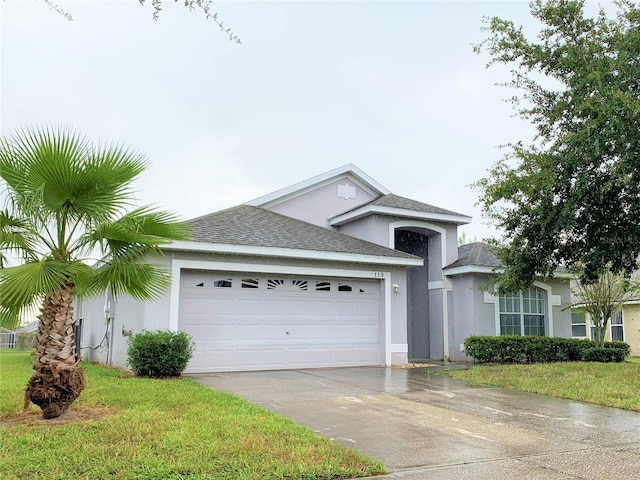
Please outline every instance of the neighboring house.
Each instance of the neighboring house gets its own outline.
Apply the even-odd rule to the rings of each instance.
[[[22,325],[15,329],[14,332],[17,333],[36,334],[38,330],[38,324],[39,324],[38,320],[34,320],[36,321],[31,321],[31,322],[24,325]]]
[[[160,301],[141,303],[125,297],[114,303],[109,295],[78,305],[77,316],[84,319],[82,346],[85,358],[124,367],[126,361],[127,333],[158,329],[184,330],[194,338],[196,349],[187,371],[196,372],[403,364],[410,359],[466,359],[460,345],[470,334],[526,333],[571,336],[571,314],[558,306],[569,301],[568,282],[537,283],[523,295],[500,298],[482,291],[498,261],[482,243],[457,248],[458,226],[471,222],[471,217],[393,194],[354,165],[346,165],[242,205],[193,219],[194,240],[166,245],[164,262],[172,272],[172,288]]]
[[[0,327],[0,349],[15,348],[15,332],[4,328]]]
[[[617,312],[610,318],[606,329],[605,340],[609,341],[614,340],[618,340],[623,341],[629,344],[631,348],[631,355],[640,355],[640,299],[636,299],[628,302],[623,305],[621,310]],[[595,328],[591,321],[590,315],[582,307],[575,307],[571,309],[572,327],[572,336],[575,338],[582,338],[593,339],[595,336]]]

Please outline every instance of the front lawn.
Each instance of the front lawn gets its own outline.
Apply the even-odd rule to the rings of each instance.
[[[88,386],[65,416],[74,419],[45,421],[39,419],[39,409],[32,405],[28,415],[22,414],[23,390],[30,375],[30,357],[26,352],[5,350],[0,352],[0,470],[2,479],[67,479],[71,478],[134,479],[178,478],[201,479],[260,479],[264,478],[327,479],[366,476],[385,472],[383,465],[318,435],[286,418],[250,404],[236,396],[212,390],[187,379],[157,380],[132,377],[121,371],[88,364],[83,365],[88,374]]]
[[[458,379],[490,385],[510,388],[602,405],[640,411],[640,365],[636,356],[635,362],[613,363],[578,362],[542,363],[527,365],[520,364],[498,365],[478,365],[466,370],[450,370],[438,372],[438,374],[452,377]]]

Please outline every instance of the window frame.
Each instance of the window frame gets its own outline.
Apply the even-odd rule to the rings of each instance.
[[[624,316],[623,309],[622,309],[612,315],[609,320],[609,337],[612,342],[618,340],[623,342],[625,338],[624,325]],[[614,338],[614,327],[620,331],[620,338]],[[618,320],[619,318],[619,323],[614,323],[614,319]]]
[[[582,310],[580,311],[571,311],[571,328],[572,338],[589,338],[590,330],[587,326],[588,325],[587,320],[587,316],[586,311]],[[574,332],[574,326],[580,327],[581,325],[584,329],[584,335],[576,335]],[[583,320],[580,322],[574,321],[576,320]],[[581,318],[579,317],[581,314]]]
[[[548,326],[548,293],[545,289],[532,285],[525,291],[507,295],[499,294],[497,303],[499,316],[498,331],[499,335],[524,335],[547,336]],[[542,330],[542,333],[531,333],[532,329]],[[518,325],[514,322],[517,316]],[[519,331],[516,330],[519,325]]]

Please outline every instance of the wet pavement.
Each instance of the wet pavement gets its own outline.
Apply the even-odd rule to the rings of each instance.
[[[609,480],[640,479],[640,413],[627,411],[499,388],[480,386],[433,375],[430,369],[408,369],[362,367],[354,368],[191,375],[194,380],[219,390],[231,392],[265,408],[285,415],[321,434],[382,461],[390,473],[386,478],[457,480],[477,479],[588,479]]]

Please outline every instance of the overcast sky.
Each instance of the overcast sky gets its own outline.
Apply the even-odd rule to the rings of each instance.
[[[531,137],[531,127],[512,117],[511,106],[500,100],[513,93],[493,85],[508,78],[506,68],[484,69],[489,57],[472,53],[471,44],[482,40],[481,17],[497,15],[534,28],[526,2],[429,2],[223,2],[216,8],[223,21],[243,40],[241,45],[232,44],[204,15],[167,0],[159,22],[153,22],[151,4],[143,7],[135,0],[58,2],[74,16],[72,22],[49,10],[42,1],[1,0],[0,129],[3,135],[25,124],[69,124],[93,139],[117,140],[147,153],[152,164],[140,183],[140,203],[155,203],[189,218],[232,206],[351,162],[395,193],[472,216],[474,223],[462,229],[470,239],[491,235],[475,204],[479,193],[469,188],[502,154],[496,145]]]

